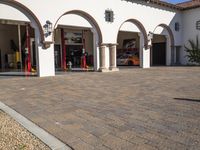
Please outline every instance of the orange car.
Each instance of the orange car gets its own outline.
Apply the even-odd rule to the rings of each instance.
[[[140,64],[139,57],[135,55],[130,56],[132,55],[122,55],[118,57],[117,60],[117,65],[139,65]]]

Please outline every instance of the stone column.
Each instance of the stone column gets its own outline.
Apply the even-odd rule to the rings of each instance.
[[[100,66],[99,71],[102,72],[108,72],[108,69],[106,67],[106,57],[105,59],[106,51],[106,45],[102,44],[102,46],[101,44],[99,48],[100,56]]]
[[[171,65],[174,65],[175,63],[175,46],[173,44],[171,47]]]
[[[42,44],[40,42],[40,35],[38,31],[36,30],[35,34],[36,44],[36,54],[37,68],[38,76],[40,77],[55,76],[55,69],[54,52],[54,45],[51,41],[49,42],[47,41]],[[52,36],[50,36],[50,39],[52,39]]]
[[[172,61],[172,50],[170,38],[168,35],[165,35],[166,41],[166,65],[169,66],[171,65]]]
[[[112,71],[119,71],[118,67],[117,69],[116,56],[116,50],[117,44],[109,44],[109,48],[110,60],[110,65],[109,69]]]
[[[144,43],[144,38],[142,34],[143,33],[138,33],[138,35],[140,39],[140,49],[139,47],[140,53],[140,59],[139,57],[140,61],[140,67],[143,68],[150,68],[150,48],[146,49],[145,50]],[[151,39],[148,44],[149,45],[151,45]]]

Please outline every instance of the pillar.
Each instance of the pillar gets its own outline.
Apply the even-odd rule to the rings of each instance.
[[[172,49],[171,48],[171,44],[170,37],[167,35],[165,35],[166,41],[166,65],[169,66],[171,65],[172,61],[172,55],[171,51]]]
[[[38,76],[40,77],[55,76],[55,71],[54,56],[54,46],[52,43],[49,48],[45,49],[41,46],[38,47],[38,65],[37,69],[38,67]]]
[[[140,52],[140,59],[139,57],[140,61],[140,67],[143,68],[150,68],[150,47],[147,49],[145,49],[144,44],[144,38],[142,34],[143,33],[138,33],[138,35],[140,38],[140,48],[139,46]],[[148,44],[151,45],[151,41],[150,40]]]
[[[106,67],[106,45],[102,44],[102,46],[101,44],[99,48],[100,56],[100,67],[99,71],[102,72],[108,72],[109,71]]]
[[[171,47],[171,65],[175,65],[175,59],[176,61],[175,56],[176,56],[175,53],[175,46],[173,44]]]
[[[55,76],[55,71],[54,54],[54,44],[51,43],[53,42],[49,42],[49,45],[46,41],[47,44],[42,44],[39,39],[39,35],[40,37],[39,32],[38,33],[36,29],[35,36],[36,45],[37,65],[37,72],[39,77]],[[45,45],[48,45],[46,48],[45,47],[44,49]],[[51,36],[50,38],[52,38]]]
[[[109,69],[112,71],[119,71],[118,67],[117,69],[116,58],[116,50],[117,44],[109,44],[109,48],[110,60],[110,65]]]

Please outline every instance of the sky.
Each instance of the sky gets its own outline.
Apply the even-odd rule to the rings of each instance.
[[[178,3],[185,2],[186,1],[190,1],[188,0],[161,0],[164,1],[175,4]]]

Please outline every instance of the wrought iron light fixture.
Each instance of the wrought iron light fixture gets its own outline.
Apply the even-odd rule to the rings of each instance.
[[[154,33],[153,32],[149,32],[148,37],[148,41],[151,41],[153,38]]]
[[[44,32],[44,36],[47,37],[51,35],[52,31],[52,23],[48,20],[47,20],[45,25],[43,26]]]

